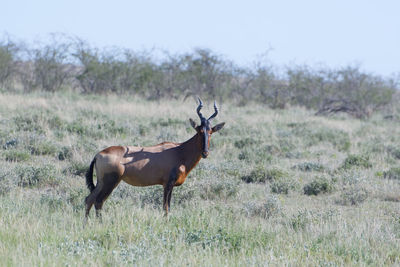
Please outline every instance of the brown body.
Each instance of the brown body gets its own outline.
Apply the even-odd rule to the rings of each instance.
[[[182,185],[190,171],[195,167],[202,157],[204,158],[208,156],[208,150],[211,134],[217,131],[223,127],[224,122],[211,128],[208,120],[205,120],[207,125],[203,125],[197,126],[191,119],[191,124],[195,128],[197,133],[190,139],[183,143],[177,143],[165,142],[154,146],[146,147],[122,146],[115,146],[109,147],[98,153],[93,160],[86,176],[87,184],[91,192],[86,199],[86,218],[92,206],[94,203],[98,216],[104,202],[121,180],[133,186],[143,186],[162,185],[164,188],[164,208],[167,214],[169,209],[172,191],[173,187]],[[97,177],[97,186],[93,185],[93,170],[95,166]],[[216,112],[214,118],[218,112],[215,104]]]

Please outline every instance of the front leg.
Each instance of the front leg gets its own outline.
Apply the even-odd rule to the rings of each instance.
[[[173,188],[174,187],[172,187],[168,195],[168,210],[170,210],[170,205],[171,199]]]
[[[168,212],[170,208],[170,204],[172,193],[173,188],[177,180],[179,175],[178,174],[177,168],[174,168],[171,172],[167,183],[168,184],[164,185],[164,190],[163,207],[165,211],[165,216],[168,216]]]
[[[163,207],[165,211],[165,215],[166,217],[168,216],[168,212],[170,204],[169,202],[170,202],[172,191],[174,184],[170,179],[167,184],[164,187]]]

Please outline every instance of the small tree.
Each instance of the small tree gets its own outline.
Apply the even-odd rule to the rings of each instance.
[[[8,87],[12,84],[12,80],[16,72],[16,53],[18,52],[18,48],[16,44],[9,39],[8,40],[0,42],[0,86],[4,87]]]

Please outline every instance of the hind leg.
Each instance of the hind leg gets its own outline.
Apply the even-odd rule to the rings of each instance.
[[[86,220],[88,218],[91,207],[92,207],[96,200],[97,195],[98,195],[101,190],[101,184],[99,183],[96,187],[85,199],[85,205],[86,209],[85,216]]]
[[[94,206],[95,204],[96,213],[97,217],[101,217],[101,210],[103,205],[105,201],[109,196],[117,185],[118,185],[121,180],[121,178],[118,173],[109,173],[104,175],[103,180],[103,184],[102,188],[96,196]]]

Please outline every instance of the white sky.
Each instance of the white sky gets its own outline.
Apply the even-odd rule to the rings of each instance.
[[[131,1],[117,0],[111,1],[95,0],[0,0],[0,34],[8,34],[17,39],[30,42],[46,37],[51,33],[60,32],[77,36],[98,47],[117,46],[135,50],[164,49],[174,53],[189,52],[196,47],[207,48],[243,66],[255,61],[257,57],[272,48],[268,55],[272,63],[281,66],[296,64],[316,65],[320,63],[333,68],[349,65],[360,64],[365,71],[386,76],[400,72],[400,0],[299,0],[261,1],[209,0],[195,1],[171,0],[159,1],[151,0]]]

